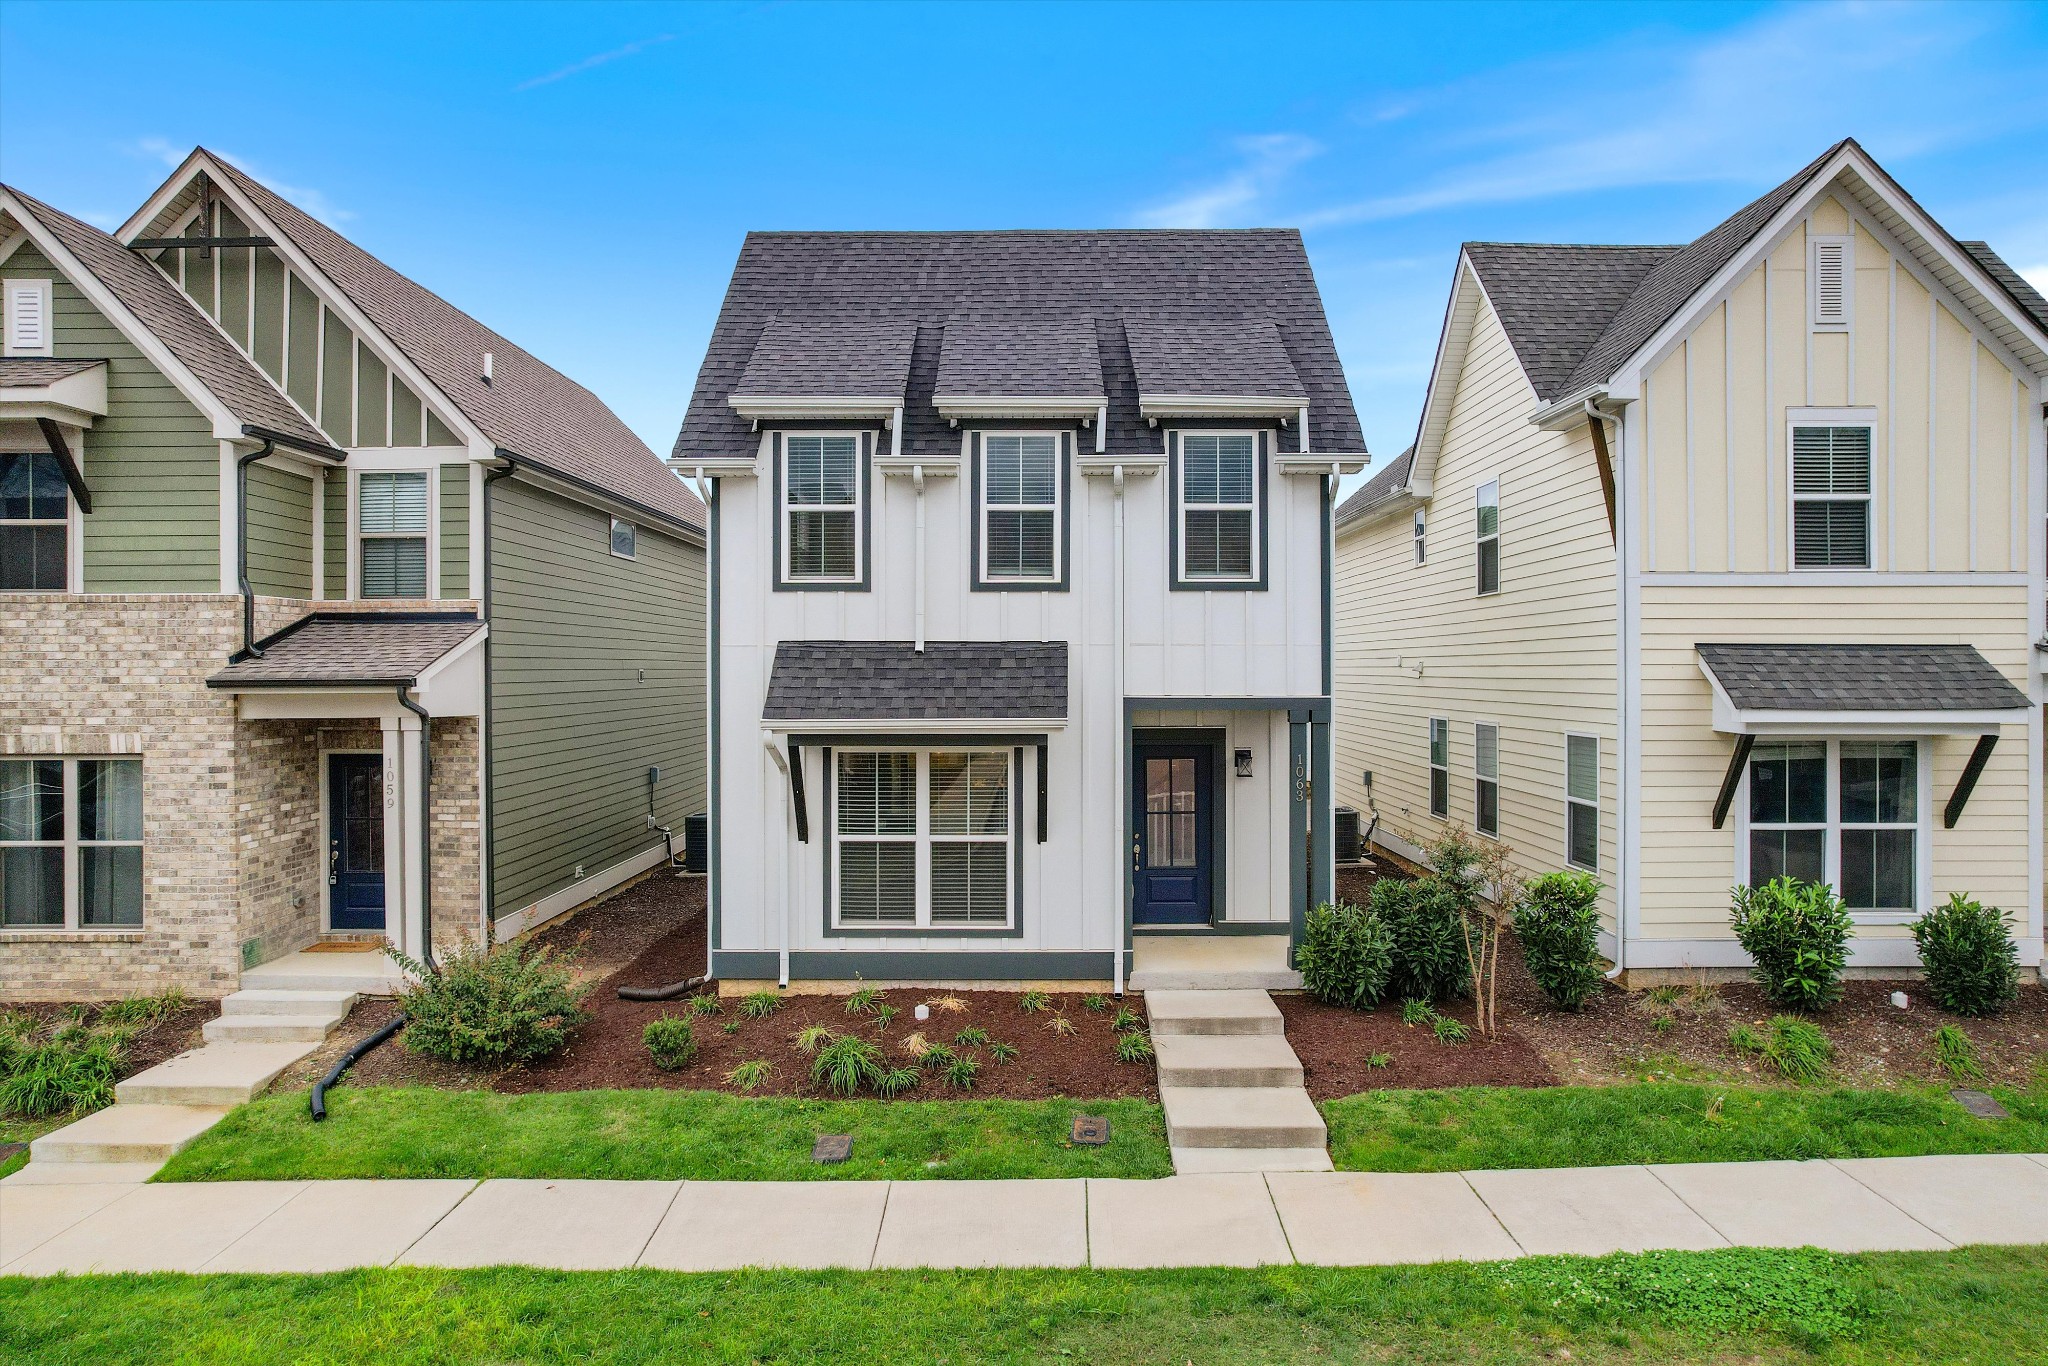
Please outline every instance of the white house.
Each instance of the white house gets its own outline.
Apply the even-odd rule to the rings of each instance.
[[[746,239],[670,464],[701,487],[711,510],[711,972],[730,981],[1125,982],[1135,933],[1264,934],[1278,951],[1331,882],[1330,532],[1337,475],[1363,467],[1362,439],[1301,240],[1295,232],[756,233]]]
[[[1851,965],[1880,973],[1917,965],[1907,923],[1955,891],[2004,908],[2026,964],[2042,958],[2044,490],[2044,402],[2048,402],[2048,304],[1982,242],[1958,242],[1853,141],[1843,142],[1691,243],[1673,247],[1470,243],[1462,250],[1416,445],[1347,501],[1338,516],[1338,797],[1378,814],[1377,840],[1403,852],[1451,822],[1509,842],[1530,869],[1580,867],[1605,882],[1606,951],[1633,976],[1745,966],[1729,927],[1730,887],[1786,873],[1836,886],[1856,918]]]

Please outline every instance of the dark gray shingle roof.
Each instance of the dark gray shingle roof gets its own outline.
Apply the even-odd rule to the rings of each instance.
[[[921,655],[907,642],[784,641],[777,648],[762,719],[769,721],[968,720],[1063,720],[1067,715],[1068,652],[1066,643],[928,642]]]
[[[915,325],[900,321],[820,324],[779,318],[765,325],[733,393],[745,395],[823,397],[903,397],[916,330]]]
[[[1306,399],[1307,393],[1291,363],[1277,327],[1271,321],[1256,319],[1215,322],[1162,314],[1138,313],[1126,317],[1126,331],[1140,395],[1252,396]]]
[[[210,687],[314,685],[412,685],[424,670],[479,631],[484,623],[472,616],[443,613],[360,613],[311,613],[258,643],[265,655],[236,662],[207,680]]]
[[[1086,317],[976,317],[957,315],[946,321],[934,393],[946,397],[1100,397],[1105,393],[1096,323]]]
[[[766,324],[777,317],[829,322],[904,320],[916,323],[904,441],[906,454],[958,452],[959,437],[932,406],[947,321],[955,317],[1066,316],[1095,324],[1099,369],[1110,405],[1106,448],[1112,453],[1157,451],[1160,437],[1141,418],[1123,320],[1130,314],[1162,314],[1205,323],[1272,322],[1311,407],[1311,448],[1336,453],[1360,452],[1365,446],[1300,234],[1290,230],[1120,230],[1106,231],[750,233],[742,247],[674,451],[676,459],[752,456],[758,440],[728,402]]]
[[[449,400],[495,444],[549,472],[601,489],[702,529],[708,521],[701,502],[596,395],[374,257],[211,152],[222,172]],[[482,382],[483,356],[493,355],[493,383]]]
[[[42,387],[100,365],[105,365],[105,360],[88,358],[62,359],[42,357],[0,357],[0,385],[27,387]]]
[[[240,422],[273,431],[322,451],[332,450],[332,444],[167,276],[108,234],[8,186],[18,203],[43,226]]]
[[[1971,646],[1956,644],[1753,644],[1701,643],[1695,646],[1701,659],[1737,707],[1758,711],[1980,711],[2028,708],[2028,697]]]
[[[1406,485],[1413,465],[1414,449],[1412,445],[1387,466],[1375,474],[1339,505],[1334,517],[1334,525],[1341,528],[1395,497]]]
[[[1998,255],[1985,241],[1963,241],[1958,243],[1969,254],[1996,280],[2012,299],[2044,329],[2048,331],[2048,299]]]
[[[1680,248],[1673,246],[1560,245],[1474,242],[1464,248],[1531,384],[1542,399],[1551,400],[1564,393],[1573,370],[1653,269]]]

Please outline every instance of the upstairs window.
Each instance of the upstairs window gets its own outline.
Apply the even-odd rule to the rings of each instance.
[[[858,929],[1004,929],[1012,923],[1015,805],[1012,799],[1012,751],[1001,750],[844,750],[834,753],[834,868],[832,897],[835,927]]]
[[[45,356],[53,354],[52,281],[41,278],[6,279],[0,288],[4,293],[4,351],[7,356]]]
[[[1566,735],[1566,850],[1568,864],[1589,871],[1598,871],[1599,825],[1599,744],[1597,737],[1586,735]]]
[[[1476,496],[1476,529],[1477,569],[1476,592],[1480,595],[1491,595],[1500,592],[1500,493],[1498,479],[1479,486]]]
[[[1811,326],[1817,330],[1845,330],[1850,322],[1853,277],[1852,238],[1845,236],[1816,236],[1809,239],[1809,295]]]
[[[637,529],[632,523],[616,518],[610,518],[610,553],[615,556],[628,559],[636,558],[637,550]]]
[[[1413,555],[1415,564],[1422,565],[1426,563],[1426,517],[1423,511],[1417,510],[1413,518]]]
[[[357,476],[357,516],[359,597],[419,599],[429,596],[428,565],[429,483],[426,470],[390,472],[360,472]]]
[[[863,499],[862,438],[855,434],[788,435],[784,443],[780,492],[783,504],[783,579],[790,583],[856,584],[861,580]]]
[[[64,591],[68,588],[69,540],[69,493],[57,456],[46,452],[0,453],[0,591]]]
[[[1428,753],[1429,757],[1429,809],[1432,817],[1446,818],[1448,813],[1449,763],[1449,742],[1448,719],[1432,717],[1429,721]]]
[[[1475,828],[1482,834],[1497,835],[1499,831],[1499,761],[1498,726],[1490,723],[1477,723],[1475,727]]]
[[[1260,484],[1256,436],[1251,433],[1185,434],[1180,437],[1179,481],[1177,514],[1180,549],[1179,578],[1204,587],[1207,581],[1248,581],[1260,578]]]
[[[1872,429],[1866,425],[1846,426],[1794,426],[1792,441],[1793,564],[1795,568],[1871,568],[1871,463]]]
[[[1053,434],[990,433],[980,437],[979,582],[986,586],[1045,583],[1061,579],[1061,529],[1063,485],[1062,438]]]

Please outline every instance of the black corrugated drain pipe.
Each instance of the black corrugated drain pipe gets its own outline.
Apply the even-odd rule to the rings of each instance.
[[[338,1084],[343,1074],[358,1060],[396,1034],[407,1022],[406,1014],[400,1013],[375,1033],[352,1047],[311,1090],[309,1100],[310,1117],[314,1122],[323,1121],[327,1115],[325,1096],[328,1089]]]
[[[421,880],[422,940],[419,958],[431,973],[439,973],[432,949],[432,867],[431,844],[432,817],[431,806],[432,794],[431,717],[425,708],[410,698],[406,684],[395,688],[398,702],[420,718],[421,728],[421,814],[419,825]]]
[[[243,633],[242,657],[264,658],[264,652],[255,645],[253,589],[249,578],[248,559],[248,466],[274,453],[274,441],[266,437],[259,448],[239,458],[237,462],[237,582],[242,601]]]

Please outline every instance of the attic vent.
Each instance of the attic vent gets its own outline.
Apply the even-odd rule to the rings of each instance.
[[[1817,328],[1845,328],[1849,322],[1851,272],[1850,239],[1846,237],[1815,237],[1810,247],[1812,325]]]
[[[5,303],[5,350],[8,355],[48,355],[51,350],[51,327],[50,322],[51,284],[46,278],[9,279],[4,283]]]

